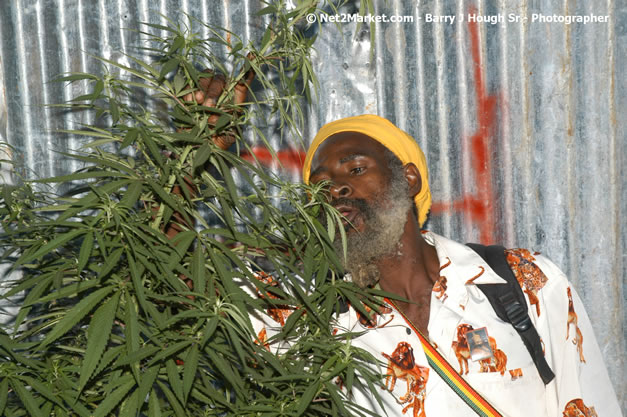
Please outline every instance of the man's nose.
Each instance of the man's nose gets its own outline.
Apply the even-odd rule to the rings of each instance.
[[[335,199],[347,197],[351,195],[352,191],[349,185],[342,183],[344,184],[333,183],[335,184],[332,184],[329,190],[332,198]]]

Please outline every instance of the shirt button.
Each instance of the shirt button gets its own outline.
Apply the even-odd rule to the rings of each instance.
[[[406,327],[406,331],[407,335],[411,335],[411,329],[408,327]]]

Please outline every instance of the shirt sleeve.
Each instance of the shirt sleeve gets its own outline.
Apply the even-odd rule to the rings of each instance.
[[[542,313],[539,317],[534,309],[530,309],[529,313],[536,323],[537,330],[541,337],[547,359],[556,375],[554,381],[547,385],[547,408],[550,415],[570,417],[568,416],[623,416],[603,361],[603,357],[598,345],[586,311],[575,289],[559,268],[546,258],[538,255],[536,263],[548,277],[547,283],[538,293]]]

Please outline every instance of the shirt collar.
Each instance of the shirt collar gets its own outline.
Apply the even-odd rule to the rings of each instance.
[[[472,287],[472,291],[479,291],[476,284],[502,284],[507,282],[492,270],[482,258],[476,252],[466,245],[451,240],[429,231],[423,231],[422,235],[426,242],[435,247],[440,265],[440,276],[446,277],[446,301],[440,301],[454,310],[463,309],[468,300],[468,292]],[[373,288],[380,289],[379,282]]]
[[[492,270],[487,264],[476,252],[466,245],[451,240],[428,231],[423,232],[424,239],[430,244],[435,247],[439,260],[441,271],[447,277],[448,285],[464,286],[467,285],[473,286],[479,284],[502,284],[507,282]],[[450,259],[450,265],[446,265]]]

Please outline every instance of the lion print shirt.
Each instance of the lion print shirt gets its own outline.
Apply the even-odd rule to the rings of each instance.
[[[440,278],[433,287],[428,328],[431,343],[463,377],[476,390],[504,416],[537,417],[620,417],[621,412],[606,371],[586,313],[578,296],[562,272],[552,263],[541,255],[521,249],[507,250],[507,259],[528,301],[530,316],[540,336],[547,361],[557,377],[545,387],[529,353],[513,327],[497,318],[489,302],[476,285],[504,282],[475,252],[466,246],[426,231],[424,238],[436,248],[440,263]],[[370,322],[358,316],[353,308],[339,317],[338,329],[364,333],[353,341],[355,345],[366,349],[388,366],[383,370],[387,377],[380,388],[385,412],[368,392],[354,387],[352,394],[359,404],[379,415],[424,417],[477,416],[429,366],[419,339],[412,328],[392,305],[387,305]],[[489,352],[477,354],[471,350],[480,347]],[[468,332],[482,344],[474,346]]]

